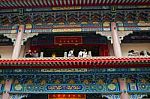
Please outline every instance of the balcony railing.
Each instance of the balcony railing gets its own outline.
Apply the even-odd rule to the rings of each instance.
[[[134,68],[138,67],[141,68],[146,67],[150,67],[150,57],[142,57],[144,56],[138,57],[134,57],[130,56],[132,57],[83,57],[59,57],[35,58],[28,58],[10,59],[0,59],[0,68],[4,69],[7,68]]]

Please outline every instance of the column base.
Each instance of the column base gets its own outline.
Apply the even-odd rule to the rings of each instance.
[[[130,99],[130,97],[128,93],[121,93],[120,98],[121,99]]]
[[[9,93],[5,92],[7,93],[3,93],[2,95],[2,99],[10,99],[10,97]]]

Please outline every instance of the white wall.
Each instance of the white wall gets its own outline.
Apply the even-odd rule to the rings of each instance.
[[[139,52],[143,50],[146,50],[150,52],[150,43],[122,43],[121,45],[122,55],[124,56],[128,56],[128,51],[130,50],[139,51]]]
[[[13,50],[13,46],[0,46],[0,53],[2,58],[11,58],[12,56]],[[20,57],[23,57],[25,46],[21,46],[21,50]]]

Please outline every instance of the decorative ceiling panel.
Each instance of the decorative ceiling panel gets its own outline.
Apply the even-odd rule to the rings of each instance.
[[[1,4],[0,2],[0,9],[13,8],[35,8],[40,7],[38,8],[45,7],[55,7],[70,6],[97,6],[104,5],[102,6],[107,5],[150,5],[150,0],[0,0]]]

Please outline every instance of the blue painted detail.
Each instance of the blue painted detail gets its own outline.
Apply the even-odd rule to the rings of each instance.
[[[89,7],[93,10],[85,9],[88,7],[85,7],[80,9],[84,9],[83,11],[79,11],[79,9],[73,9],[73,12],[71,9],[67,11],[68,10],[52,10],[47,8],[35,9],[25,9],[24,12],[25,14],[20,17],[19,17],[15,14],[20,12],[19,11],[15,11],[14,10],[12,14],[10,9],[6,14],[5,11],[1,11],[1,17],[2,21],[0,21],[0,28],[1,28],[5,25],[10,25],[8,26],[12,27],[12,25],[20,24],[20,20],[22,24],[32,24],[36,26],[33,26],[33,31],[31,32],[48,32],[47,27],[50,29],[54,27],[58,27],[58,26],[62,27],[75,25],[79,25],[82,27],[80,28],[84,28],[84,26],[93,26],[102,26],[102,31],[110,31],[110,27],[109,25],[105,25],[102,23],[109,22],[110,24],[111,20],[115,20],[118,24],[116,25],[119,27],[123,27],[125,31],[132,30],[149,30],[149,26],[143,23],[140,23],[140,21],[145,21],[143,22],[148,23],[149,19],[149,14],[147,11],[147,9],[142,9],[142,11],[137,11],[129,10],[131,11],[125,10],[124,11],[120,10],[116,11],[115,15],[114,15],[110,12],[110,8],[108,7],[100,8],[102,7]],[[95,30],[89,29],[92,31],[96,31],[100,29],[93,29]],[[104,9],[101,11],[96,9]],[[83,31],[85,30],[86,32],[86,28],[81,30]],[[41,30],[35,30],[38,29],[41,28]],[[119,29],[117,30],[121,30],[123,29]],[[8,33],[8,30],[7,32],[4,33]],[[102,11],[105,10],[107,11]],[[140,25],[143,24],[145,25]],[[51,26],[53,27],[48,27]]]
[[[107,68],[97,69],[98,68],[93,69],[89,69],[83,68],[79,69],[75,68],[73,69],[67,68],[69,69],[57,69],[57,72],[56,69],[3,69],[1,73],[0,73],[1,75],[6,74],[28,74],[26,75],[31,74],[38,74],[36,73],[41,74],[59,74],[57,73],[62,74],[68,74],[67,70],[70,72],[68,73],[77,74],[85,74],[83,73],[88,74],[86,73],[91,74],[95,73],[100,74],[108,74],[108,73],[112,74],[110,73],[115,74],[131,74],[136,73],[141,74],[145,74],[149,73],[150,69],[150,68],[116,68],[118,69],[114,68],[110,68],[106,69]]]
[[[0,84],[0,93],[2,93],[4,89],[4,85],[2,84]]]
[[[62,84],[64,85],[60,84],[62,85],[48,85],[47,84],[46,89],[49,93],[49,91],[55,92],[60,91],[65,91],[69,92],[80,91],[78,92],[83,91],[83,87],[85,86],[81,85],[76,84],[78,85],[74,84],[76,85],[72,85]]]
[[[18,85],[13,85],[11,90],[10,93],[63,93],[61,92],[66,93],[119,93],[120,91],[118,90],[118,86],[119,85],[115,84],[116,86],[115,90],[111,90],[111,92],[107,87],[108,84],[99,85],[97,84],[94,85],[90,84],[87,85],[83,84],[50,84],[42,86],[37,84],[33,84],[31,85],[23,84],[25,85],[16,86]]]
[[[102,97],[107,97],[109,99],[120,99],[120,95],[110,94],[106,95],[102,95]]]
[[[137,84],[135,83],[129,83],[128,86],[129,86],[129,90],[133,91],[137,91],[138,89]]]
[[[119,90],[119,85],[114,83],[109,83],[111,84],[107,84],[107,90],[110,91],[119,91],[120,89]]]
[[[140,92],[141,93],[145,93],[150,92],[150,83],[129,83],[128,86],[128,92],[132,92],[136,93]]]
[[[150,87],[149,78],[150,80],[149,72],[149,68],[132,68],[128,69],[124,68],[120,68],[116,69],[117,68],[99,69],[89,69],[84,68],[80,69],[57,69],[57,71],[54,69],[6,69],[1,71],[0,76],[1,80],[12,79],[14,80],[12,87],[11,92],[23,92],[25,93],[30,91],[34,92],[53,93],[48,91],[47,90],[47,86],[50,85],[52,86],[57,85],[62,86],[67,85],[82,85],[82,91],[81,89],[79,93],[119,93],[122,92],[118,89],[120,89],[118,78],[125,78],[128,83],[128,88],[126,91],[130,93],[131,92],[138,93],[143,92],[141,93],[147,92],[145,93],[150,92]],[[63,89],[60,91],[64,90],[67,94],[72,92],[72,90],[67,90]],[[62,93],[58,90],[56,92],[56,90],[52,92],[60,93]],[[17,84],[18,81],[21,86],[16,86]],[[78,90],[74,90],[75,93],[78,93]],[[144,81],[145,83],[142,82]]]
[[[143,91],[149,90],[150,85],[148,84],[142,83],[138,83],[138,89],[141,90],[145,90]]]
[[[131,94],[130,97],[130,99],[142,99],[142,97],[147,96],[146,94]]]

